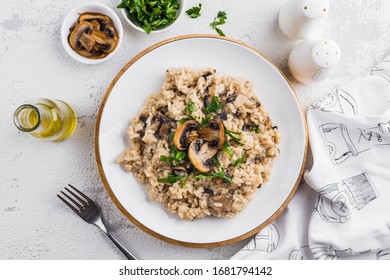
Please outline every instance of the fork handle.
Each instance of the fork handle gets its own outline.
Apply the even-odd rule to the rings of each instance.
[[[107,236],[112,240],[112,241],[119,249],[127,258],[127,259],[132,260],[137,260],[137,259],[130,251],[125,248],[115,236],[108,231],[106,231]]]

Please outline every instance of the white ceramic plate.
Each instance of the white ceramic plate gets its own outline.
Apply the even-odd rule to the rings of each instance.
[[[114,79],[105,96],[99,111],[95,135],[95,149],[99,171],[106,188],[114,202],[129,219],[143,230],[156,237],[169,242],[192,247],[209,247],[227,245],[253,235],[279,215],[292,197],[299,183],[306,158],[307,146],[307,132],[303,114],[296,96],[286,79],[276,67],[254,49],[237,41],[216,36],[198,35],[190,35],[171,39],[157,44],[142,52],[127,64]],[[254,198],[244,211],[232,219],[221,219],[210,217],[194,221],[182,221],[178,216],[171,214],[159,203],[150,200],[145,187],[139,184],[131,174],[124,172],[116,162],[117,157],[128,145],[126,131],[132,117],[139,113],[145,102],[148,95],[158,92],[165,78],[165,72],[167,68],[185,66],[200,69],[210,66],[216,69],[219,74],[239,76],[254,82],[255,90],[261,102],[268,110],[273,123],[278,126],[282,138],[280,147],[281,155],[275,160],[270,181],[257,191]]]

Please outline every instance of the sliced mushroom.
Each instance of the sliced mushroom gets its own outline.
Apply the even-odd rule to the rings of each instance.
[[[211,121],[206,125],[199,130],[199,137],[204,140],[208,142],[209,142],[209,146],[215,149],[217,149],[221,148],[224,142],[224,128],[223,124],[220,120],[216,119],[215,119]]]
[[[82,51],[82,45],[79,41],[79,40],[84,33],[88,34],[90,33],[92,29],[92,25],[88,22],[81,22],[75,26],[72,32],[69,37],[69,43],[73,49],[77,51],[78,53],[81,49]]]
[[[70,30],[69,43],[73,49],[81,55],[90,58],[98,59],[105,57],[117,47],[119,39],[115,28],[109,16],[98,13],[87,12],[81,14],[78,21]]]
[[[174,167],[173,170],[173,174],[177,176],[185,176],[187,175],[187,171],[185,167],[183,166],[176,166],[178,167]]]
[[[80,14],[79,21],[79,22],[88,21],[88,22],[93,21],[95,20],[99,22],[99,24],[104,26],[104,25],[108,24],[111,20],[109,17],[100,13],[88,12],[87,12]]]
[[[92,30],[100,31],[101,27],[98,21],[97,20],[94,20],[90,21],[90,22],[92,26]]]
[[[81,37],[80,36],[79,41],[84,48],[89,52],[91,52],[94,47],[95,47],[96,43],[96,42],[91,36],[86,33],[83,33]]]
[[[102,51],[106,53],[109,53],[113,51],[116,47],[118,42],[118,39],[115,35],[113,38],[106,36],[107,35],[103,32],[95,30],[93,30],[91,34],[92,37],[97,43],[102,45],[101,48]]]
[[[195,139],[199,137],[197,131],[198,125],[195,121],[191,120],[189,120],[180,125],[176,130],[175,134],[174,135],[173,142],[176,148],[180,150],[186,150]]]
[[[201,139],[195,139],[197,140],[193,141],[189,147],[188,151],[188,155],[191,162],[198,171],[203,172],[209,172],[213,166],[213,162],[210,160],[218,151],[218,150],[211,147],[209,145],[206,141],[206,143]]]
[[[209,196],[208,201],[207,199],[208,205],[208,210],[209,208],[211,214],[215,216],[220,217],[227,214],[231,211],[232,203],[233,205],[233,200],[230,198],[225,196],[219,195],[217,196]]]

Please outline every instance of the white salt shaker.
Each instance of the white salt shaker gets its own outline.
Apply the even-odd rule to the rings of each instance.
[[[318,82],[325,79],[330,76],[331,73],[340,60],[341,52],[337,43],[332,40],[314,38],[308,39],[301,42],[295,46],[290,54],[288,62],[289,68],[295,79],[302,83],[307,84]]]
[[[279,26],[285,35],[292,39],[304,39],[320,35],[325,25],[324,22],[329,9],[329,0],[288,0],[282,7],[279,14]]]

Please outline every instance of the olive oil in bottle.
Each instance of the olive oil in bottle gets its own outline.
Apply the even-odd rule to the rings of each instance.
[[[76,116],[72,108],[66,103],[59,100],[39,99],[33,104],[24,104],[17,108],[14,114],[14,124],[20,131],[28,133],[34,137],[51,141],[60,141],[65,139],[71,135],[76,127],[77,121]]]

